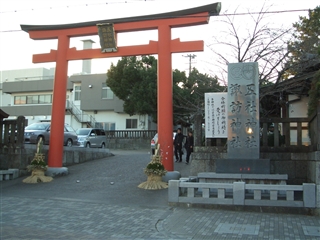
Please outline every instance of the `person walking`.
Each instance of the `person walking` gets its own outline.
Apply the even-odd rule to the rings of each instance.
[[[188,135],[186,139],[185,147],[187,152],[186,159],[186,164],[189,164],[190,156],[193,151],[194,141],[193,133],[190,131],[189,130]]]
[[[175,136],[174,141],[174,145],[175,149],[174,150],[175,154],[176,162],[182,162],[182,148],[184,136],[183,135],[181,132],[181,128],[178,128],[177,130],[177,134]]]

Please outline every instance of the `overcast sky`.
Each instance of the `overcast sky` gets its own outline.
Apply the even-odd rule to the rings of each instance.
[[[44,67],[49,68],[55,66],[55,63],[35,64],[32,63],[32,54],[49,52],[51,48],[56,50],[57,40],[31,40],[26,32],[21,31],[20,24],[31,24],[36,25],[73,23],[143,15],[154,14],[160,12],[166,12],[204,5],[217,1],[199,0],[155,0],[151,1],[147,0],[129,0],[125,1],[117,0],[27,0],[0,0],[0,70],[6,70],[30,68]],[[318,1],[314,0],[297,1],[277,0],[271,0],[267,1],[259,0],[252,1],[222,0],[222,8],[220,14],[233,12],[242,13],[259,11],[264,3],[270,7],[269,11],[297,10],[312,9],[319,5]],[[219,35],[219,17],[210,17],[210,24],[189,28],[172,29],[172,38],[179,38],[183,41],[198,40],[205,40],[205,46],[213,35]],[[192,64],[202,72],[209,68],[204,66],[211,59],[210,50],[206,48],[204,52],[196,53],[173,54],[173,68],[177,68],[182,71],[188,70],[188,58],[184,57],[188,54],[196,54],[197,56]],[[134,44],[146,44],[150,40],[157,40],[157,31],[151,31],[146,34],[142,33],[119,34],[118,39],[118,46]],[[270,14],[270,24],[281,26],[288,26],[297,21],[299,15],[307,16],[306,10],[301,12],[281,13],[276,13]],[[108,69],[112,61],[116,65],[117,59],[99,59],[92,62],[92,73],[105,73]],[[69,63],[69,75],[81,72],[81,61],[73,61]],[[76,47],[82,50],[82,44],[81,40],[89,38],[87,37],[71,39],[70,47]],[[99,41],[97,36],[91,37],[96,43],[92,48],[100,48]],[[245,16],[240,16],[236,19],[246,25]]]

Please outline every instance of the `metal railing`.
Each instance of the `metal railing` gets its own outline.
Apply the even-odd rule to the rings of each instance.
[[[67,110],[75,117],[78,122],[82,123],[86,123],[90,125],[91,127],[95,127],[96,122],[95,118],[91,115],[87,114],[84,114],[77,106],[76,107],[72,101],[67,100],[66,103],[66,110]]]
[[[53,80],[54,78],[53,74],[52,76],[42,76],[26,77],[22,77],[14,78],[15,81],[21,81],[25,80],[28,81],[32,80],[30,81],[37,80]]]

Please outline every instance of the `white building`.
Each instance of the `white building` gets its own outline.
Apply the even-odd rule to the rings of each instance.
[[[137,115],[131,116],[123,112],[123,101],[116,97],[108,86],[106,86],[106,73],[102,74],[88,74],[87,73],[69,76],[66,91],[67,98],[65,116],[65,123],[71,125],[75,130],[81,127],[100,127],[106,130],[155,130],[156,126],[148,115]],[[53,92],[54,73],[55,69],[36,68],[30,69],[8,70],[0,72],[0,94],[1,92],[0,106],[2,110],[10,115],[11,119],[21,115],[26,117],[29,125],[34,122],[47,121],[51,121],[51,112]]]

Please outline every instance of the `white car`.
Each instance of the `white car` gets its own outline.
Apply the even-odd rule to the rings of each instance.
[[[154,155],[156,147],[156,145],[158,141],[158,134],[157,132],[153,138],[152,137],[151,144],[151,151],[152,155]],[[173,132],[173,140],[174,140],[176,133],[177,132]]]
[[[76,131],[76,132],[78,136],[78,140],[79,144],[80,147],[93,148],[104,148],[106,147],[107,139],[105,133],[106,132],[102,129],[92,128],[81,128]]]

